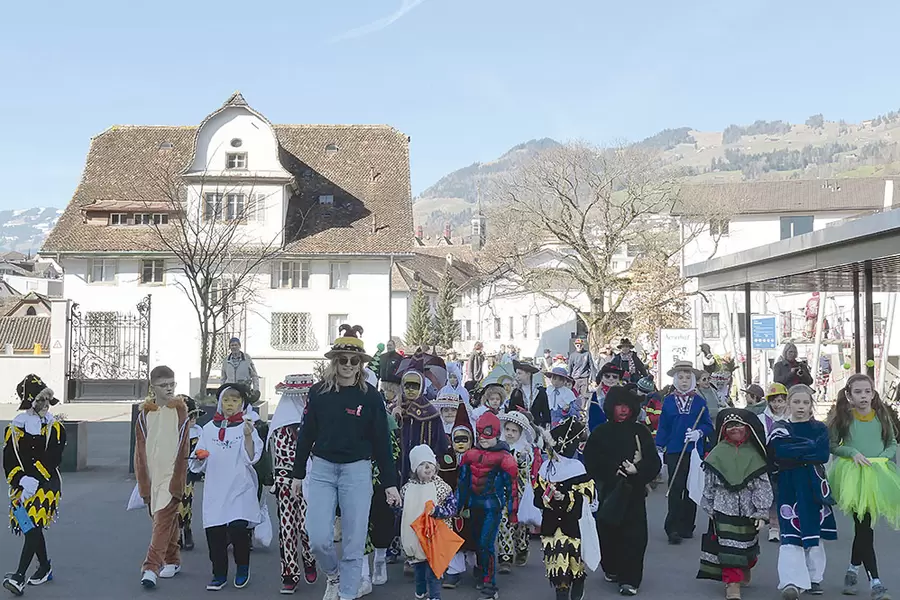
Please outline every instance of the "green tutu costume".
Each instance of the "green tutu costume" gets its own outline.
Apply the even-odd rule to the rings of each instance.
[[[871,515],[873,527],[879,518],[884,518],[895,529],[900,529],[900,474],[896,465],[885,457],[870,457],[871,466],[858,465],[851,458],[837,457],[833,463],[828,476],[837,505],[848,515],[856,515],[860,520],[867,514]]]

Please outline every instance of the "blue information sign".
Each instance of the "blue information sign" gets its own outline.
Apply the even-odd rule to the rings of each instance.
[[[777,347],[776,333],[777,329],[775,316],[758,316],[751,318],[751,326],[752,348],[759,350],[771,350]]]

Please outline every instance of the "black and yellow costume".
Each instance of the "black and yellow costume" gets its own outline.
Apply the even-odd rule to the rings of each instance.
[[[45,407],[59,402],[37,375],[29,375],[17,386],[21,412],[7,427],[4,434],[3,464],[9,487],[10,509],[10,526],[14,535],[23,534],[22,527],[14,512],[20,506],[24,507],[33,526],[26,534],[18,569],[4,580],[4,586],[15,594],[21,595],[25,580],[25,572],[36,555],[39,562],[39,568],[29,581],[33,584],[43,583],[52,577],[43,531],[55,520],[61,497],[61,480],[59,468],[66,442],[66,433],[63,424],[48,413],[42,415],[31,408],[37,401]]]

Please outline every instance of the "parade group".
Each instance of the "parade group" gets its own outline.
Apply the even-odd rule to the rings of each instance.
[[[900,528],[900,478],[896,465],[898,420],[865,373],[849,376],[824,423],[814,419],[814,392],[792,345],[784,351],[781,382],[747,388],[737,408],[727,392],[708,394],[711,376],[701,347],[699,366],[680,360],[664,373],[672,382],[660,390],[626,339],[616,355],[598,367],[579,339],[566,365],[502,357],[489,371],[477,354],[462,366],[419,349],[403,357],[391,347],[374,358],[365,351],[360,327],[343,325],[321,376],[290,375],[276,387],[281,397],[270,424],[259,420],[252,383],[225,383],[218,391],[214,417],[201,427],[195,423],[202,412],[190,397],[175,395],[175,373],[162,365],[150,373],[150,391],[136,421],[134,463],[137,483],[128,506],[148,511],[153,523],[148,551],[140,570],[140,585],[149,590],[181,571],[180,551],[194,549],[191,520],[194,485],[203,480],[202,517],[213,575],[206,589],[220,590],[229,584],[230,548],[235,588],[248,586],[252,546],[277,536],[281,555],[282,594],[293,594],[301,582],[327,581],[324,600],[355,600],[387,582],[389,563],[402,561],[414,579],[416,600],[439,599],[443,590],[473,583],[484,599],[498,598],[499,576],[527,566],[533,537],[539,538],[546,575],[559,600],[582,600],[591,570],[625,597],[640,590],[648,538],[646,498],[667,477],[668,512],[664,526],[670,545],[695,537],[697,504],[708,517],[701,526],[698,578],[721,582],[727,600],[739,600],[760,554],[760,536],[778,544],[778,589],[786,600],[823,593],[827,541],[837,539],[836,507],[853,517],[854,539],[842,591],[854,596],[865,583],[873,600],[890,599],[877,568],[873,532],[879,522]],[[5,430],[3,460],[9,486],[11,530],[24,538],[20,563],[2,582],[16,596],[53,579],[44,531],[54,522],[63,492],[58,469],[66,442],[65,428],[48,410],[58,401],[38,376],[29,376],[17,386],[21,412]],[[265,492],[276,495],[277,515],[272,526],[266,508]],[[240,371],[244,357],[234,339],[230,367]]]

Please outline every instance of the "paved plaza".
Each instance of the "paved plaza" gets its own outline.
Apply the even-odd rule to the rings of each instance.
[[[37,588],[27,588],[25,598],[119,600],[134,598],[183,599],[220,596],[254,598],[279,596],[280,578],[277,546],[254,551],[251,562],[252,581],[246,589],[237,590],[230,586],[220,592],[206,592],[205,586],[211,574],[202,527],[202,492],[197,491],[195,505],[196,550],[183,554],[183,572],[171,580],[161,580],[156,590],[144,591],[139,584],[139,568],[149,540],[150,521],[143,511],[127,512],[124,508],[135,481],[128,471],[130,406],[108,407],[66,406],[63,411],[71,418],[89,418],[89,468],[83,472],[64,474],[63,499],[58,521],[48,531],[48,548],[54,568],[54,581]],[[667,545],[662,529],[665,510],[665,490],[662,486],[649,497],[650,541],[640,599],[724,598],[722,585],[694,579],[698,564],[700,536],[677,547]],[[553,599],[553,592],[543,575],[538,542],[533,539],[531,559],[526,567],[515,569],[511,575],[498,575],[501,598]],[[846,518],[839,518],[840,540],[828,546],[829,565],[824,586],[826,597],[837,598],[849,556],[852,526]],[[776,599],[776,544],[763,543],[761,562],[753,571],[753,585],[743,591],[746,599]],[[884,584],[900,594],[900,574],[892,570],[900,547],[900,535],[882,528],[875,534]],[[415,600],[411,579],[404,578],[401,567],[392,565],[388,585],[375,588],[370,600]],[[0,536],[0,568],[9,571],[17,564],[21,540],[4,531]],[[618,597],[616,587],[603,581],[602,574],[594,573],[588,577],[587,598]],[[477,600],[478,594],[469,577],[457,590],[443,590],[445,600]],[[324,576],[315,586],[301,585],[295,597],[319,600],[324,592]],[[9,419],[16,407],[0,406],[0,418]],[[698,517],[699,530],[705,528],[705,520]]]

